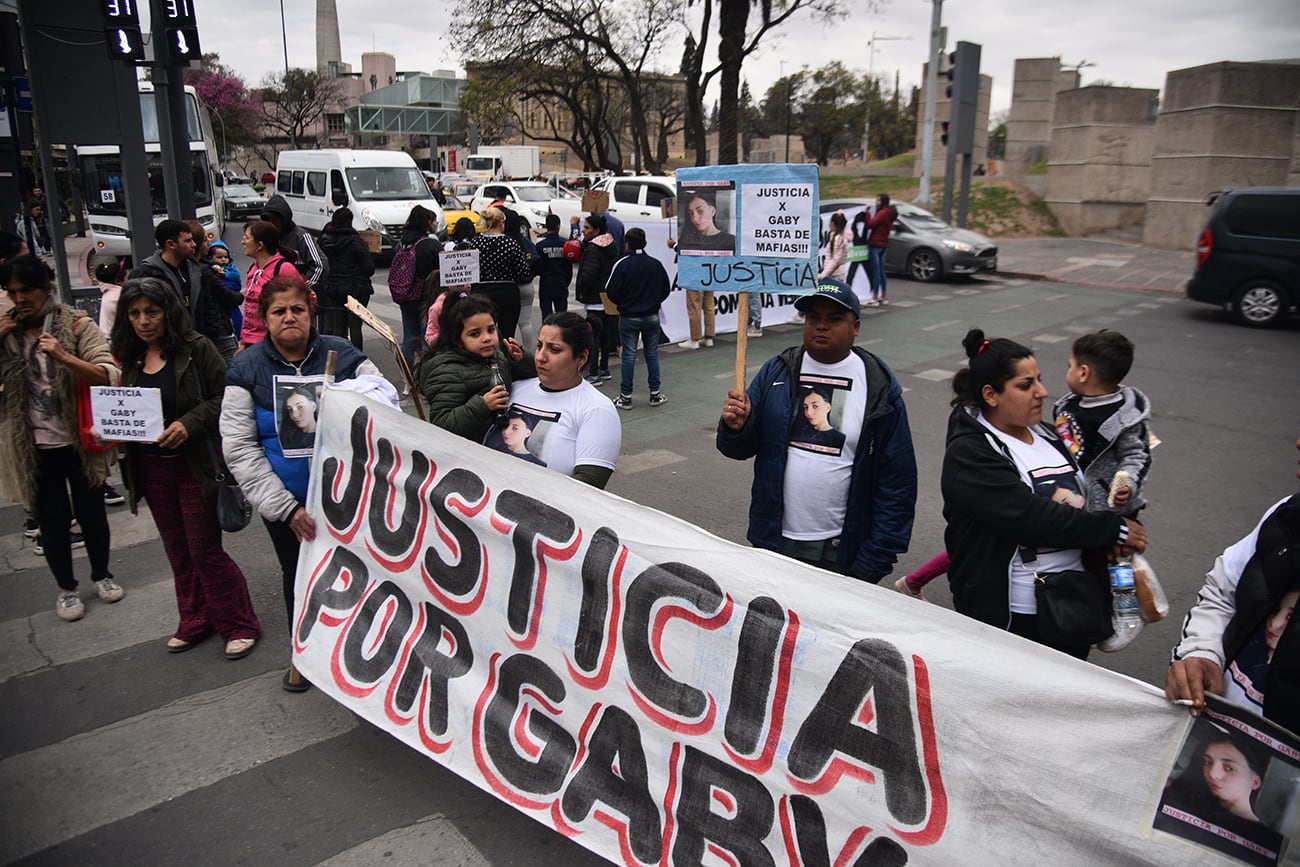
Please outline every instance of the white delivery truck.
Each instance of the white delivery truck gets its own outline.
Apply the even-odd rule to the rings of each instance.
[[[358,231],[373,230],[381,234],[380,253],[391,253],[400,241],[403,227],[412,209],[419,204],[436,214],[438,232],[446,232],[445,217],[413,159],[405,152],[384,150],[321,149],[281,152],[277,161],[275,192],[284,197],[292,209],[295,222],[312,233],[320,233],[336,209],[347,206],[353,213],[353,225]]]
[[[523,179],[532,178],[540,174],[540,156],[538,146],[481,146],[471,155],[465,159],[463,171],[469,179],[484,182],[496,180]]]

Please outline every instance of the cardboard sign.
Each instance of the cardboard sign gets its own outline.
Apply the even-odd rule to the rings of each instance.
[[[133,442],[146,443],[155,442],[165,429],[160,390],[152,388],[91,386],[89,390],[95,429],[103,440],[115,442]]]
[[[607,191],[586,190],[583,194],[581,202],[581,210],[585,213],[601,213],[607,211],[609,206],[609,195]]]
[[[480,251],[475,249],[456,251],[445,251],[440,253],[440,285],[444,287],[465,285],[479,282],[480,276]]]

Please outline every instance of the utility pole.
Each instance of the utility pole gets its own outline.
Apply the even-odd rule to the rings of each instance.
[[[874,56],[877,41],[910,41],[911,37],[901,36],[879,36],[873,30],[869,44],[869,61],[867,81],[868,85],[868,91],[866,97],[862,153],[864,166],[869,160],[869,142],[871,107],[871,93],[874,82],[873,68],[874,64]]]
[[[931,179],[931,169],[934,145],[934,129],[936,110],[936,89],[938,85],[938,65],[942,50],[941,37],[942,0],[932,0],[932,14],[930,32],[929,61],[926,82],[926,96],[922,148],[922,173],[920,179],[919,191],[915,201],[919,203],[928,203],[932,201],[930,193]]]
[[[784,162],[788,164],[790,160],[790,142],[791,126],[790,105],[791,101],[790,82],[784,78],[784,61],[782,60],[779,65],[781,78],[784,82],[785,100],[785,157]]]

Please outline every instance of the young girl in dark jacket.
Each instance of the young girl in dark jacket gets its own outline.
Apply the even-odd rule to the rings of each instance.
[[[419,388],[428,404],[430,423],[468,439],[481,443],[497,420],[504,420],[513,379],[535,377],[532,359],[513,338],[500,339],[497,329],[496,308],[491,300],[475,294],[448,294],[439,318],[439,335],[419,369]]]

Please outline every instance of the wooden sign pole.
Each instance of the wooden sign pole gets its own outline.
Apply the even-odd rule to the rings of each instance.
[[[358,316],[361,321],[378,333],[381,338],[387,343],[394,356],[400,371],[412,395],[417,415],[422,420],[427,420],[414,376],[401,351],[401,347],[391,328],[350,295],[345,302],[346,309]]]

